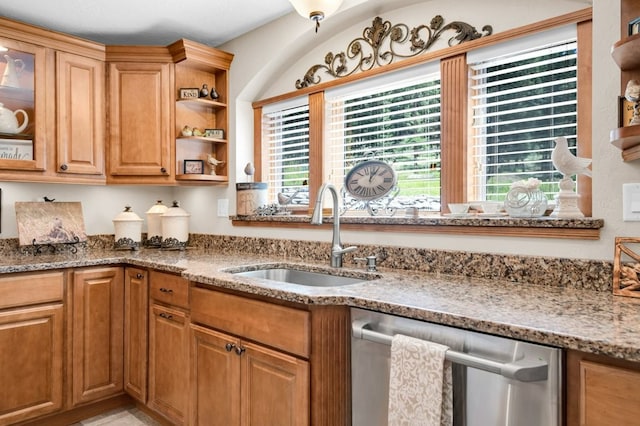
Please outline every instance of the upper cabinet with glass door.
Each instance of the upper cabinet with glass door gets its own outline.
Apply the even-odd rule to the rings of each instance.
[[[7,170],[43,171],[45,167],[44,147],[45,141],[45,98],[44,94],[45,80],[45,48],[28,43],[0,37],[0,169]]]

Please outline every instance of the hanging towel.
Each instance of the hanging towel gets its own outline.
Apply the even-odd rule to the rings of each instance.
[[[453,424],[452,370],[450,361],[445,360],[445,355],[448,347],[443,345],[398,334],[392,338],[389,390],[389,401],[388,422],[389,426],[449,426]]]

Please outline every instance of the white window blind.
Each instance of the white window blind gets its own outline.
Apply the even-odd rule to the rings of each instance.
[[[574,29],[572,39],[566,39],[566,29],[552,34],[561,39],[549,42],[549,35],[540,38],[545,44],[531,47],[516,46],[517,52],[509,54],[501,53],[492,57],[485,52],[482,59],[469,57],[471,106],[471,143],[469,199],[480,200],[503,200],[512,182],[533,177],[543,181],[541,189],[551,198],[558,190],[557,183],[562,177],[550,161],[555,137],[564,136],[569,140],[571,149],[575,152],[577,125],[577,46]],[[535,38],[528,40],[531,45]]]
[[[308,204],[308,189],[307,185],[309,176],[309,108],[307,98],[303,97],[292,101],[270,105],[263,110],[262,127],[263,151],[266,157],[266,180],[269,190],[269,203],[278,203],[278,194],[282,194],[286,197],[295,196],[292,200],[293,205]]]
[[[345,175],[353,165],[370,157],[391,163],[398,176],[399,193],[390,206],[399,208],[416,207],[425,210],[440,211],[440,75],[432,67],[424,67],[410,77],[400,73],[386,77],[384,82],[376,81],[366,81],[353,86],[327,92],[325,96],[326,107],[325,116],[325,153],[328,178],[338,187],[343,187]]]

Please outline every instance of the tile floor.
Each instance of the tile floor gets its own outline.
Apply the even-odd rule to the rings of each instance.
[[[160,424],[138,409],[134,407],[129,408],[122,408],[110,411],[74,424],[70,426],[152,426],[158,426]]]

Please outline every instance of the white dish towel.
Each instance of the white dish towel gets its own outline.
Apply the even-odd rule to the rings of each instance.
[[[445,354],[449,348],[443,345],[402,335],[397,334],[392,338],[389,390],[388,426],[448,426],[453,424],[453,411],[452,370],[450,361],[445,360]]]

